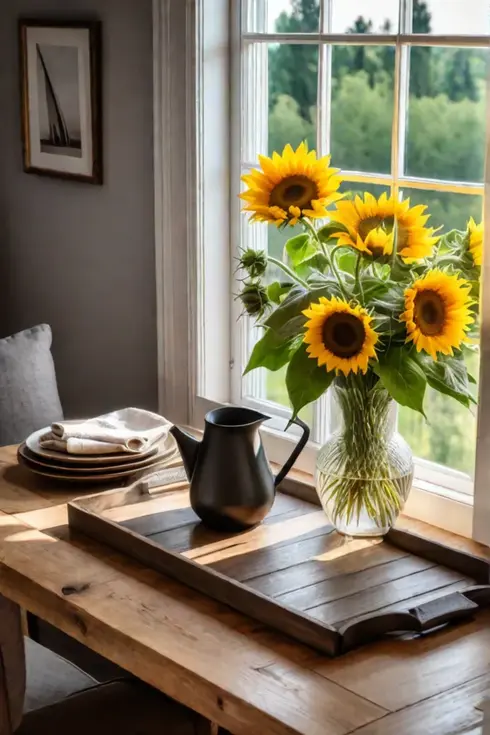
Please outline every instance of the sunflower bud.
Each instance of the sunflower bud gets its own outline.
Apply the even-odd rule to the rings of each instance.
[[[261,283],[248,281],[244,285],[239,297],[247,314],[251,316],[261,317],[270,301],[267,294],[267,291]]]
[[[265,273],[267,266],[267,256],[264,250],[254,250],[250,248],[243,251],[239,260],[239,266],[247,271],[247,272],[251,278],[259,278]]]

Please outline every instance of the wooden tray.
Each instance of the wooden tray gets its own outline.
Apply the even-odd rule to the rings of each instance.
[[[174,483],[153,491],[151,477],[140,480],[129,487],[83,497],[69,503],[68,512],[70,526],[155,569],[331,656],[337,655],[383,635],[409,631],[416,634],[471,616],[481,607],[490,606],[490,566],[486,561],[401,530],[391,530],[384,540],[347,539],[336,533],[319,507],[293,496],[279,493],[272,509],[262,525],[241,534],[216,533],[205,528],[190,507],[187,483],[179,482],[179,471],[169,470],[156,476],[157,484]]]

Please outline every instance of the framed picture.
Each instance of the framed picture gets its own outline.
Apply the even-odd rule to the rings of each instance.
[[[22,107],[22,127],[24,168],[26,172],[81,180],[97,184],[102,184],[101,114],[101,82],[100,63],[101,45],[100,22],[51,22],[25,19],[19,23],[20,37]]]

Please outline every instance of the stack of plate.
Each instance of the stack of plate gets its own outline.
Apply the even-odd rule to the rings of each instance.
[[[18,453],[19,462],[35,473],[46,477],[66,482],[89,483],[105,483],[111,481],[118,481],[135,473],[152,468],[157,464],[159,469],[174,464],[179,456],[175,441],[170,434],[165,439],[142,452],[137,454],[129,454],[119,453],[99,455],[78,455],[43,449],[39,443],[39,438],[51,428],[47,427],[32,434],[19,446]]]

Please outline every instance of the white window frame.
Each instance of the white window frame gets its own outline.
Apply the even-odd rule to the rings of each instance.
[[[240,308],[229,308],[235,264],[229,241],[239,242],[240,214],[236,196],[240,170],[233,133],[240,129],[243,103],[236,80],[240,78],[242,34],[238,0],[153,0],[154,40],[155,245],[156,249],[159,401],[161,412],[176,422],[202,428],[205,413],[217,405],[238,401],[237,386],[241,384],[244,355],[244,330],[235,328]],[[490,544],[490,497],[485,482],[490,470],[490,437],[490,391],[481,390],[474,497],[467,494],[452,471],[434,475],[433,463],[418,464],[414,487],[406,507],[406,514]],[[324,26],[315,41],[396,45],[395,73],[401,75],[407,40],[424,45],[447,45],[449,37],[392,35],[332,36]],[[276,421],[262,432],[270,460],[283,464],[298,437],[279,430],[288,420],[288,409],[259,401],[255,404],[272,410]],[[484,290],[482,309],[482,387],[490,376],[490,288]],[[436,189],[459,193],[483,193],[484,185],[444,182],[440,185],[398,176],[398,186]],[[295,466],[311,475],[319,446],[312,442],[305,450]],[[364,183],[386,183],[392,176],[342,172],[349,181]],[[400,141],[400,121],[405,119],[406,94],[400,94],[395,101],[394,133]],[[450,37],[461,45],[488,46],[488,37]],[[392,145],[393,171],[403,170],[399,144]],[[329,46],[322,46],[326,59],[320,66],[320,74],[329,74]],[[329,413],[326,399],[317,403],[317,420]],[[260,34],[260,40],[276,40],[278,34]],[[483,279],[488,284],[490,263],[488,257]],[[330,121],[324,117],[317,122],[327,130]],[[287,34],[289,42],[299,41],[295,34]],[[486,165],[485,192],[490,186]],[[485,198],[489,222],[489,196]]]

